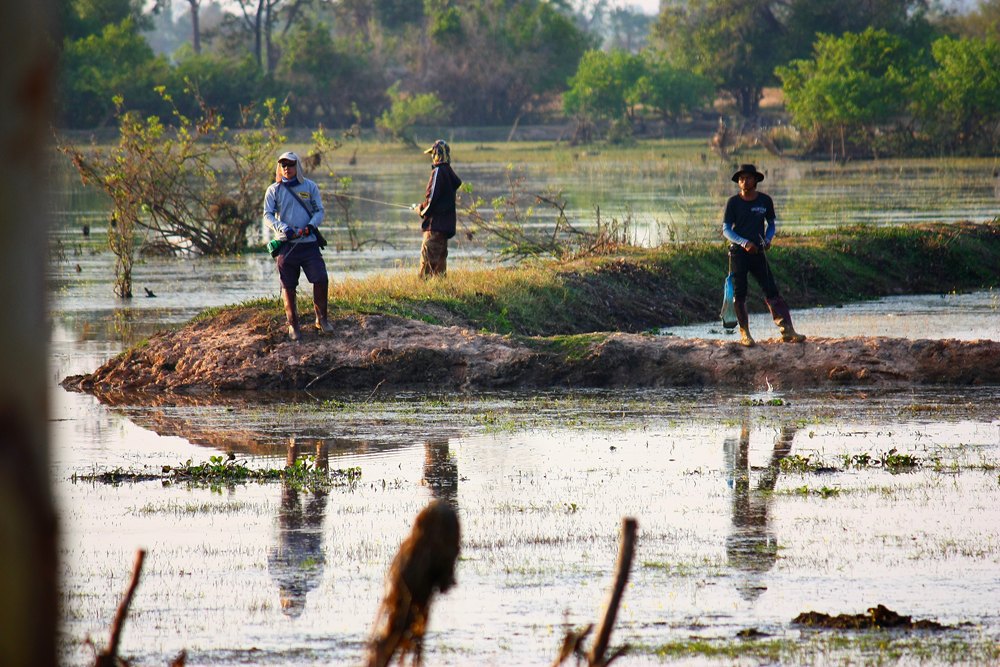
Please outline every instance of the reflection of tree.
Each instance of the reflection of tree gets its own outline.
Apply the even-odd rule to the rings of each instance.
[[[458,481],[458,470],[457,465],[451,457],[449,450],[449,442],[447,438],[428,439],[425,444],[424,479],[431,490],[434,497],[445,501],[455,507],[457,503]]]
[[[304,609],[306,594],[317,587],[322,578],[325,559],[322,547],[323,527],[327,498],[326,491],[309,492],[297,490],[286,482],[283,486],[278,519],[278,541],[269,552],[268,567],[271,575],[279,589],[280,602],[283,612],[291,618],[298,617]],[[316,467],[326,469],[328,465],[328,450],[325,441],[316,441]],[[293,465],[300,452],[300,446],[294,438],[290,438],[287,451],[286,465]]]
[[[756,489],[751,490],[749,459],[749,422],[744,420],[739,441],[729,437],[724,444],[727,477],[732,480],[733,495],[732,516],[732,529],[726,541],[726,549],[730,566],[741,571],[746,575],[737,586],[742,597],[749,601],[755,600],[767,588],[760,582],[760,575],[770,570],[776,561],[778,546],[776,538],[768,525],[769,506],[780,468],[780,461],[789,454],[797,427],[790,425],[783,425],[775,442],[770,462],[760,476]]]

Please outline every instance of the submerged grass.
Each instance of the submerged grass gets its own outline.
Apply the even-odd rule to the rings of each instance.
[[[695,638],[670,642],[658,646],[632,647],[632,652],[650,654],[666,659],[702,658],[722,664],[732,664],[733,660],[760,662],[771,664],[815,664],[818,659],[824,664],[839,665],[867,664],[872,665],[906,662],[933,662],[943,664],[992,665],[1000,658],[1000,645],[986,637],[967,636],[965,632],[932,633],[922,632],[875,631],[871,632],[806,632],[796,638],[710,639]]]

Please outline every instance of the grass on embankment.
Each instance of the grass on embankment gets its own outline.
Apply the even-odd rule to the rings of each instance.
[[[722,282],[728,270],[726,252],[722,243],[695,243],[648,250],[628,248],[615,255],[585,258],[562,264],[537,262],[516,267],[450,271],[445,279],[422,280],[410,273],[397,273],[335,283],[331,288],[331,309],[336,312],[385,313],[442,324],[455,324],[489,332],[547,336],[600,331],[634,331],[716,319],[721,303]],[[784,296],[792,308],[836,304],[894,294],[949,292],[993,287],[1000,284],[1000,222],[984,224],[921,225],[916,227],[884,227],[858,226],[779,238],[768,255],[770,264]],[[750,310],[763,310],[762,293],[751,278]]]

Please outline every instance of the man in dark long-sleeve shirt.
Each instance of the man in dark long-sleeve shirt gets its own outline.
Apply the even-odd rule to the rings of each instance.
[[[419,275],[423,278],[445,274],[447,266],[448,240],[455,235],[457,218],[456,205],[456,193],[462,182],[450,165],[450,150],[445,140],[438,140],[424,153],[430,153],[432,160],[432,171],[427,187],[424,201],[417,209],[423,220],[422,224],[423,238]]]
[[[802,342],[806,337],[794,331],[788,306],[780,294],[765,255],[770,248],[776,229],[776,217],[773,201],[767,194],[757,191],[757,184],[765,177],[751,164],[743,164],[731,179],[739,185],[740,193],[731,197],[727,203],[724,214],[723,235],[729,242],[730,271],[733,277],[734,304],[741,337],[740,344],[752,348],[755,344],[749,330],[746,302],[748,291],[748,273],[753,275],[765,294],[765,300],[784,342]]]

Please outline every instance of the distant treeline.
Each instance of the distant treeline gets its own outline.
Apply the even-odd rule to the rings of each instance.
[[[373,127],[404,140],[411,125],[491,126],[573,121],[579,139],[627,140],[651,118],[668,129],[695,116],[713,115],[716,101],[728,102],[734,116],[755,126],[773,121],[759,109],[765,88],[781,86],[800,149],[843,157],[908,153],[993,153],[1000,133],[1000,0],[984,0],[973,11],[960,15],[923,0],[695,0],[663,2],[659,17],[646,16],[633,9],[609,9],[606,0],[284,0],[157,0],[151,11],[142,0],[61,0],[63,26],[58,121],[61,127],[91,129],[115,122],[114,96],[122,96],[128,108],[169,121],[174,110],[155,89],[164,90],[182,114],[194,116],[200,98],[236,127],[247,110],[270,98],[288,101],[290,126]]]

